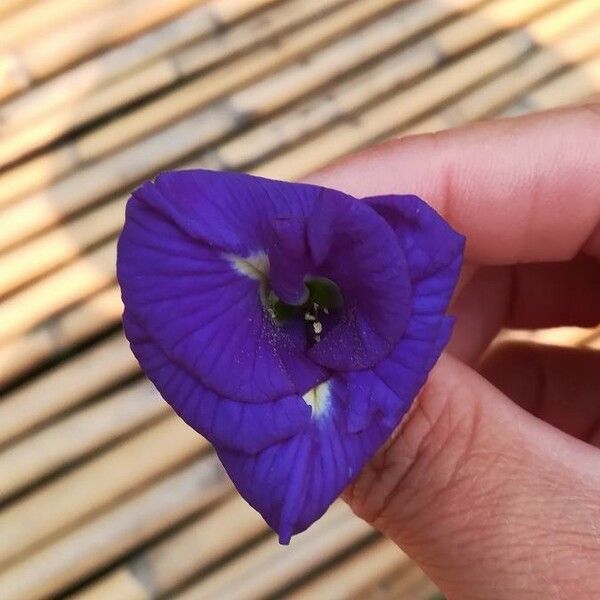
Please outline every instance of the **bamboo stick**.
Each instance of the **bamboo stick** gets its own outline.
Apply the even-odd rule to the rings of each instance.
[[[3,444],[58,415],[80,404],[90,397],[139,372],[139,367],[121,331],[106,340],[81,353],[65,363],[57,366],[28,383],[5,395],[0,405],[0,444]]]
[[[53,356],[57,356],[86,339],[103,331],[119,322],[123,310],[119,287],[115,285],[74,306],[5,344],[0,346],[0,387],[4,386],[14,379]]]
[[[527,22],[533,19],[538,19],[544,11],[561,9],[562,0],[554,1],[539,0],[523,3],[519,3],[509,0],[501,0],[484,5],[479,11],[471,13],[466,17],[432,34],[436,45],[444,56],[451,54],[458,44],[463,48],[476,44],[486,38],[504,30],[527,26]],[[565,29],[569,24],[565,23]]]
[[[186,84],[177,89],[129,114],[114,120],[106,126],[74,141],[74,153],[82,161],[89,161],[103,156],[161,128],[253,80],[266,75],[285,65],[302,54],[311,51],[392,5],[399,0],[374,0],[368,3],[347,6],[336,12],[325,16],[317,23],[286,36],[281,43],[274,42],[249,55],[240,57],[218,69]],[[205,53],[192,48],[172,57],[178,72],[184,75],[190,75],[206,66]],[[4,145],[4,153],[15,152],[14,144],[9,140]],[[232,128],[238,127],[243,116],[239,116]],[[25,132],[13,140],[18,145]],[[89,110],[94,111],[94,104],[88,104]]]
[[[115,393],[88,408],[84,408],[0,451],[0,500],[3,500],[77,460],[84,458],[96,450],[168,413],[169,409],[156,390],[148,381],[143,380]]]
[[[120,498],[163,475],[206,450],[207,442],[173,414],[106,451],[90,461],[59,477],[40,489],[6,507],[0,514],[0,565],[5,567],[8,561],[12,562],[33,548],[72,527],[94,513],[109,506]]]
[[[600,87],[598,80],[598,59],[592,59],[581,64],[575,65],[568,71],[516,99],[509,105],[495,115],[499,117],[516,117],[533,111],[544,110],[570,103],[580,103],[588,100],[598,94]],[[565,84],[569,86],[568,90],[564,89]]]
[[[74,167],[78,163],[78,158],[73,152],[73,147],[68,143],[51,151],[12,167],[8,170],[0,173],[0,207],[10,203],[26,194],[40,189]]]
[[[115,235],[121,229],[124,219],[125,198],[118,198],[94,209],[58,228],[52,230],[0,256],[0,297],[37,277],[63,264],[81,254],[93,244]]]
[[[110,10],[102,11],[89,20],[84,15],[56,30],[51,30],[46,34],[35,38],[4,55],[15,62],[19,69],[26,74],[28,82],[46,77],[85,57],[109,47],[175,16],[192,6],[197,0],[153,0],[152,10],[148,10],[146,0],[125,0]],[[0,100],[8,97],[19,90],[10,79],[0,78]]]
[[[431,600],[438,598],[439,590],[414,563],[410,567],[401,569],[381,581],[369,589],[363,590],[358,594],[350,597],[354,600],[361,600],[364,598],[369,598],[369,600]]]
[[[283,153],[254,170],[255,174],[278,178],[298,178],[342,156],[392,132],[424,112],[451,100],[454,96],[464,92],[498,70],[506,67],[521,57],[531,49],[531,40],[524,31],[515,31],[456,62],[439,70],[432,76],[355,117],[354,122],[340,124],[317,136],[304,145]]]
[[[594,15],[589,15],[583,26],[578,27],[567,37],[548,47],[541,50],[500,76],[478,88],[454,104],[453,110],[460,113],[463,121],[471,121],[488,116],[519,96],[540,81],[556,73],[570,63],[575,65],[572,72],[579,72],[580,68],[579,64],[600,49],[600,38],[598,34],[600,23],[600,10]],[[574,85],[572,89],[581,89],[581,85]]]
[[[155,545],[132,556],[126,563],[72,596],[69,600],[102,600],[108,598],[118,598],[122,600],[148,600],[157,598],[169,593],[187,581],[195,574],[213,565],[234,550],[246,544],[268,530],[264,521],[239,495],[235,494],[206,515],[202,515],[181,530]]]
[[[344,101],[334,97],[335,102],[325,102],[325,106],[318,99],[313,106],[303,107],[297,113],[298,123],[305,123],[308,129],[316,129],[323,120],[355,110],[363,96],[367,95],[369,90],[382,84],[391,87],[406,81],[411,70],[411,64],[418,60],[418,55],[422,52],[423,60],[439,54],[438,48],[427,40],[409,49],[405,56],[392,57],[386,66],[392,71],[387,78],[383,65],[379,70],[381,77],[375,77],[375,73],[358,76],[355,85],[347,84],[344,96],[350,93],[350,97]],[[541,2],[516,4],[507,0],[486,5],[476,12],[444,28],[438,33],[440,45],[448,52],[456,52],[465,48],[465,43],[479,40],[490,33],[496,15],[502,15],[501,26],[506,27],[522,26],[527,18],[550,5]],[[75,152],[68,152],[62,147],[55,157],[49,156],[50,165],[46,170],[37,160],[31,162],[31,169],[16,170],[13,177],[11,172],[0,178],[7,200],[25,191],[39,187],[43,181],[49,181],[72,168],[76,162]],[[556,37],[569,26],[582,21],[598,8],[585,0],[581,0],[572,5],[553,11],[542,27],[545,17],[540,20],[540,32],[546,30],[546,36],[537,35],[536,29],[528,29],[540,42],[545,43]],[[286,123],[285,115],[281,120],[275,120],[272,125],[273,132],[283,131],[282,143],[288,142],[289,131],[294,132],[294,123]],[[250,134],[246,143],[249,149],[258,141],[265,145],[271,134],[266,130],[259,129],[254,138]],[[96,134],[110,140],[110,130],[101,130]],[[226,157],[227,165],[239,166],[239,162]],[[244,135],[241,140],[232,142],[236,149],[244,143]],[[394,81],[395,71],[400,71],[400,79]],[[269,141],[276,145],[278,133]],[[513,78],[509,83],[516,84],[520,78]],[[304,109],[309,112],[309,120],[303,115]],[[230,151],[227,147],[224,152],[229,155]],[[472,33],[465,37],[465,30]],[[485,28],[481,23],[488,23]],[[14,194],[9,191],[15,189]]]
[[[373,38],[368,38],[366,34],[358,40],[343,39],[338,46],[329,48],[314,58],[308,68],[304,66],[295,66],[280,75],[277,80],[270,80],[259,86],[255,86],[242,90],[230,98],[230,103],[239,113],[246,114],[268,113],[272,109],[280,106],[282,93],[287,94],[290,100],[298,96],[297,88],[302,88],[305,84],[305,78],[311,76],[315,77],[322,76],[324,80],[317,80],[321,84],[353,66],[350,61],[345,62],[346,53],[345,45],[350,43],[355,50],[361,42],[365,44],[364,55],[375,56],[394,44],[387,45],[387,35],[391,43],[397,35],[396,29],[397,25],[388,17],[381,28],[373,29]],[[562,0],[536,0],[518,5],[525,8],[524,12],[514,11],[521,18],[530,16],[542,8],[548,8]],[[479,13],[474,13],[457,22],[462,25],[463,22],[481,28],[481,22],[485,18],[475,18]],[[412,35],[423,27],[422,21],[412,30],[403,22],[407,35]],[[438,37],[446,33],[451,26],[430,36],[438,47]],[[399,20],[404,21],[407,15],[398,10],[396,14]],[[497,31],[491,24],[486,33]],[[507,5],[505,1],[506,8],[518,6],[513,3]],[[369,51],[372,44],[375,51],[372,55]],[[455,39],[453,45],[460,45],[459,41]],[[324,76],[329,72],[329,77]]]
[[[597,34],[600,12],[596,6],[583,0],[582,2],[571,3],[529,24],[526,29],[538,42],[552,45],[536,52],[504,73],[476,88],[443,109],[440,113],[401,130],[403,135],[441,130],[492,115],[510,102],[514,103],[501,112],[500,116],[514,116],[536,109],[532,101],[527,100],[528,96],[518,96],[534,86],[545,88],[546,84],[538,85],[541,81],[571,65],[566,74],[578,71],[579,64],[598,52],[600,40]],[[578,100],[586,99],[589,91],[587,85],[579,86],[575,85],[570,88]],[[545,108],[556,107],[559,98],[553,101],[549,96]],[[567,36],[561,38],[562,30],[565,23],[568,27]],[[563,89],[559,83],[559,91]]]
[[[290,79],[278,77],[280,89],[274,87],[274,80],[266,80],[216,105],[203,110],[145,139],[138,143],[75,173],[50,187],[46,192],[32,195],[13,206],[7,206],[0,216],[4,226],[0,233],[0,249],[4,249],[52,225],[58,220],[93,202],[100,197],[105,196],[164,166],[236,129],[242,119],[249,119],[254,113],[263,115],[266,110],[276,110],[278,97],[280,107],[299,95],[306,94],[344,68],[359,64],[383,49],[387,45],[397,43],[399,39],[398,26],[406,37],[440,16],[434,9],[419,8],[412,19],[404,23],[407,9],[399,10],[367,27],[361,33],[369,32],[368,38],[355,48],[344,39],[341,45],[332,45],[316,58],[305,65],[305,71],[292,69],[292,76],[298,78],[304,83],[294,85],[294,94],[289,94]],[[176,96],[187,109],[197,101],[198,89],[193,95],[189,95],[190,88],[184,88],[185,95]],[[167,118],[171,111],[183,108],[175,105],[175,97],[171,97],[168,105],[163,105],[158,118]],[[359,5],[375,12],[390,0],[379,0]],[[333,26],[341,27],[339,20],[330,24],[323,19],[318,26],[328,27],[327,31],[331,36]],[[348,13],[348,19],[360,20],[357,15],[364,19],[365,8],[360,14],[355,11]],[[200,81],[203,90],[214,89],[205,78]],[[303,43],[314,43],[314,29]],[[452,0],[457,3],[468,5],[477,0]],[[343,61],[339,55],[342,48],[350,54]],[[265,107],[260,103],[271,94],[275,94]],[[336,60],[338,65],[334,70],[328,60]],[[279,56],[285,54],[281,48],[277,52]],[[308,72],[313,79],[305,79]],[[423,3],[417,7],[430,6]]]
[[[39,599],[53,597],[78,581],[92,574],[138,545],[150,539],[219,499],[230,489],[230,483],[216,457],[211,455],[175,473],[97,517],[48,546],[37,550],[22,561],[0,574],[0,588],[3,594],[3,600]]]
[[[457,113],[462,112],[461,100],[452,104],[452,109],[443,111],[443,116],[437,116],[435,129],[463,123],[465,118],[473,119],[484,114],[493,108],[493,104],[509,100],[504,94],[515,94],[522,85],[531,85],[532,81],[544,77],[551,68],[562,68],[571,60],[579,60],[596,51],[598,43],[597,28],[597,6],[592,12],[589,4],[578,6],[573,15],[566,16],[563,8],[535,20],[527,26],[527,30],[538,42],[553,43],[566,33],[572,32],[568,39],[556,43],[556,53],[550,48],[535,55],[523,68],[523,77],[514,77],[512,69],[505,75],[500,74],[500,84],[496,85],[495,80],[476,89],[465,96],[465,109],[469,114],[464,118]],[[299,177],[377,138],[380,134],[367,134],[362,142],[350,142],[354,134],[368,128],[345,124],[334,128],[333,132],[323,134],[307,144],[284,153],[255,169],[257,175],[287,178]],[[424,94],[415,99],[412,88],[387,101],[388,109],[377,107],[366,113],[370,126],[383,131],[392,120],[401,121],[392,129],[406,129],[405,123],[412,117],[412,113],[405,117],[402,110],[395,111],[396,102],[402,108],[416,106],[422,96],[424,106],[431,107],[431,101],[427,102]],[[454,74],[463,69],[451,66],[447,79],[452,90],[460,76],[453,82]],[[438,81],[443,85],[442,74],[435,74],[431,83]],[[467,64],[475,59],[469,56],[458,64]],[[434,91],[429,98],[435,98],[443,90]],[[427,81],[414,87],[429,88]],[[348,140],[349,146],[342,148],[344,137]],[[480,115],[475,112],[475,105],[479,105]],[[587,18],[591,24],[581,25]],[[571,30],[574,25],[579,27]]]
[[[353,5],[327,16],[304,30],[289,35],[279,44],[265,48],[256,55],[244,57],[213,74],[208,74],[133,114],[123,117],[75,142],[77,154],[84,160],[92,160],[157,128],[218,97],[286,65],[292,59],[314,49],[395,3],[388,0],[377,0],[357,6]],[[450,6],[445,12],[440,10],[439,4],[428,1],[414,5],[402,6],[382,18],[314,53],[305,62],[291,65],[271,76],[235,93],[227,100],[242,120],[259,118],[306,94],[357,65],[387,50],[452,12]],[[182,73],[194,73],[203,65],[203,53],[183,52],[176,59]],[[468,7],[480,0],[454,0],[455,4]]]
[[[588,342],[599,331],[595,328],[585,328],[566,326],[534,330],[536,331],[517,329],[506,329],[500,332],[494,340],[493,344],[499,344],[509,341],[529,341],[537,343],[568,347],[586,347]]]
[[[0,50],[11,47],[18,47],[22,45],[24,40],[29,40],[35,36],[56,28],[71,19],[85,14],[87,18],[93,18],[97,15],[90,14],[105,8],[112,8],[119,0],[88,0],[84,2],[74,2],[70,0],[54,0],[50,2],[40,2],[34,3],[0,21]]]
[[[2,4],[0,4],[0,18],[4,19],[8,16],[11,16],[19,10],[23,10],[26,6],[32,2],[32,0],[3,0]]]
[[[108,82],[132,73],[136,68],[197,39],[202,38],[215,31],[220,26],[225,26],[273,2],[273,0],[212,0],[206,4],[198,6],[172,21],[139,36],[127,43],[112,49],[56,76],[27,93],[0,106],[0,122],[5,123],[7,129],[21,127],[26,123],[45,113],[53,112],[62,105],[74,107],[75,103],[82,104],[84,99],[89,93],[103,88]]]
[[[286,596],[286,600],[300,600],[310,598],[327,598],[327,600],[346,600],[356,597],[358,591],[371,587],[380,579],[409,564],[410,560],[393,542],[387,539],[379,539],[373,543],[353,554],[348,558],[334,567],[327,570],[317,577]],[[359,597],[373,599],[371,595],[357,595]]]
[[[600,350],[600,332],[588,339],[584,347],[595,350]],[[598,438],[595,443],[600,446],[600,430],[598,433]]]
[[[521,26],[534,14],[554,4],[546,2],[516,4],[511,0],[503,0],[488,4],[471,14],[442,28],[434,34],[435,45],[429,38],[408,48],[407,50],[382,61],[370,68],[368,72],[351,78],[340,85],[328,89],[325,97],[319,97],[304,103],[279,117],[262,124],[216,148],[216,155],[226,169],[240,169],[269,155],[337,119],[350,116],[379,95],[401,86],[432,68],[439,62],[439,47],[443,47],[446,57],[462,52],[470,45],[479,42],[497,31],[498,25],[514,27]],[[495,24],[489,19],[497,13],[503,14],[503,23]],[[585,21],[593,11],[579,13],[580,21]],[[564,30],[555,27],[554,32],[556,36],[563,34]],[[562,19],[562,14],[556,14],[556,20]],[[465,30],[471,32],[468,36],[463,34]],[[586,47],[585,43],[579,42],[580,47]],[[588,6],[597,12],[598,8]],[[481,23],[489,23],[485,28]]]
[[[174,162],[204,143],[208,143],[236,128],[239,118],[226,104],[207,109],[172,126],[160,133],[145,139],[138,144],[118,152],[87,167],[83,167],[45,190],[6,207],[0,214],[0,250],[8,248],[54,225],[60,220],[118,191],[130,186],[148,174],[156,172],[166,165]]]
[[[8,203],[23,193],[37,189],[72,169],[82,161],[105,154],[109,148],[115,148],[122,144],[120,129],[132,121],[132,116],[80,139],[78,148],[74,144],[63,146],[14,169],[0,176],[0,205]],[[256,43],[257,31],[261,31],[261,37],[267,39],[279,30],[305,20],[311,15],[336,6],[341,0],[310,0],[292,5],[277,6],[267,14],[269,27],[264,26],[264,17],[260,16],[231,30],[224,39],[225,34],[184,50],[181,54],[181,61],[189,63],[194,60],[196,64],[187,66],[187,74],[215,63],[244,46]],[[68,128],[98,116],[110,108],[110,101],[115,106],[120,106],[129,96],[138,94],[140,86],[137,73],[101,89],[92,100],[88,100],[75,111],[70,107],[66,108],[63,115],[52,113],[47,120],[36,123],[33,128],[23,129],[19,119],[12,117],[16,124],[12,131],[17,133],[10,139],[10,127],[5,127],[7,137],[0,153],[0,162],[10,160],[59,134],[66,132]],[[186,96],[194,107],[218,96],[221,89],[266,67],[263,61],[244,59],[229,67],[224,74],[211,75],[211,80],[194,84]],[[177,54],[155,65],[149,65],[148,71],[160,66],[164,72],[163,78],[168,78],[170,73],[177,79],[183,73],[177,62]],[[163,119],[173,111],[172,95],[154,106]],[[337,13],[334,18],[330,17],[322,29],[341,28]],[[317,31],[310,36],[304,35],[304,39],[312,41],[319,38]],[[281,56],[274,52],[266,53],[272,59],[281,60]],[[289,45],[288,55],[292,56],[298,45]],[[139,118],[142,123],[146,122],[145,109]],[[247,63],[254,64],[253,71],[248,71]],[[10,119],[10,112],[3,118]],[[0,106],[0,120],[3,112]]]
[[[181,593],[173,596],[177,600],[211,599],[246,600],[261,600],[282,589],[323,562],[333,557],[345,548],[367,537],[372,531],[369,525],[354,516],[344,504],[336,503],[328,513],[303,533],[295,537],[289,548],[282,548],[275,537],[270,537],[250,552],[233,560],[220,569],[197,582]]]
[[[446,129],[455,125],[447,118],[447,114],[451,111],[451,105],[449,109],[443,110],[438,114],[418,121],[408,127],[402,128],[399,132],[395,132],[389,139],[400,137],[398,136],[414,135],[439,131]]]
[[[72,264],[68,264],[62,268],[9,297],[0,304],[0,341],[5,342],[34,327],[59,311],[111,285],[115,278],[116,250],[116,241],[113,239],[93,250]]]
[[[110,111],[121,107],[151,92],[156,92],[186,76],[198,72],[238,54],[245,48],[250,49],[265,41],[273,41],[275,35],[283,35],[286,30],[311,18],[316,18],[324,11],[333,9],[345,0],[307,0],[299,4],[276,6],[268,12],[242,23],[223,33],[185,48],[146,65],[137,71],[110,82],[75,107],[67,105],[24,127],[22,123],[8,123],[4,128],[5,141],[0,156],[0,163],[12,160],[65,134],[75,128]],[[95,141],[101,131],[106,131],[104,144],[111,148],[121,146],[120,142],[110,141],[113,136],[122,137],[121,129],[133,118],[129,117],[84,136],[77,147],[77,152],[70,153],[71,158],[78,156],[83,162],[107,153],[96,151],[93,156],[88,154],[87,146],[100,143]],[[206,82],[206,88],[201,88],[198,99],[194,99],[194,108],[202,103],[202,96],[218,97],[219,83],[224,78],[208,74],[209,79],[214,79],[217,83]],[[249,76],[241,67],[248,61],[244,57],[237,68],[228,69],[234,79]],[[164,108],[159,111],[167,123],[171,103],[165,99],[158,104]],[[168,96],[182,96],[182,90]]]
[[[530,92],[526,97],[526,102],[532,105],[538,110],[544,110],[551,107],[561,106],[580,101],[600,92],[600,55],[592,59],[579,64],[573,69],[555,78],[544,85]]]

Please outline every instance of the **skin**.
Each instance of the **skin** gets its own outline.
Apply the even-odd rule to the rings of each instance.
[[[467,235],[466,262],[450,312],[458,317],[450,347],[437,364],[411,410],[391,439],[344,494],[355,513],[382,531],[414,558],[449,598],[494,600],[600,598],[600,352],[512,342],[489,345],[501,327],[533,328],[566,325],[592,326],[600,322],[600,102],[513,119],[481,123],[445,132],[393,140],[350,157],[308,177],[311,182],[343,190],[357,197],[390,193],[416,193],[434,206],[457,230]]]

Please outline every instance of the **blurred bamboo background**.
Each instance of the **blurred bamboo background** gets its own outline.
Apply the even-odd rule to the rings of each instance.
[[[276,178],[297,179],[339,157],[389,137],[441,129],[484,118],[518,114],[586,100],[600,91],[600,0],[0,0],[0,442],[0,600],[68,597],[83,600],[210,599],[429,599],[437,590],[407,557],[337,503],[325,517],[283,549],[261,520],[233,491],[208,445],[175,417],[141,373],[120,332],[121,303],[114,273],[115,246],[128,190],[163,169],[188,166],[242,170]],[[541,342],[600,346],[599,332],[564,329],[525,334]]]

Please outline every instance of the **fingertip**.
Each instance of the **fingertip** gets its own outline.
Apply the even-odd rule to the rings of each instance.
[[[586,245],[596,251],[600,245],[599,235],[600,209],[597,193],[600,168],[600,109],[597,103],[520,117],[473,124],[435,134],[422,134],[389,141],[339,161],[310,176],[309,181],[330,187],[338,187],[357,197],[386,194],[417,194],[440,212],[453,227],[467,235],[467,259],[486,264],[569,260]]]

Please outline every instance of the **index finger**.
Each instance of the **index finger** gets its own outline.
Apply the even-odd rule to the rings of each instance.
[[[569,260],[582,250],[600,258],[600,102],[521,117],[475,124],[434,134],[412,136],[387,142],[346,158],[310,176],[307,181],[340,189],[358,197],[386,194],[417,194],[430,204],[467,238],[467,260],[483,264],[510,264],[524,262]]]

